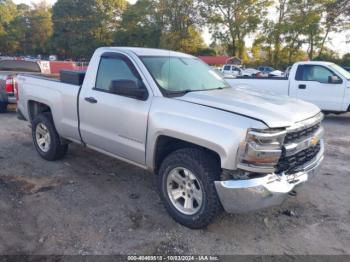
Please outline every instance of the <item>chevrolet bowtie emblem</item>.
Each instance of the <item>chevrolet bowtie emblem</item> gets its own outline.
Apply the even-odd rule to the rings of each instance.
[[[319,140],[317,137],[312,137],[310,141],[310,145],[312,146],[316,146],[318,144]]]

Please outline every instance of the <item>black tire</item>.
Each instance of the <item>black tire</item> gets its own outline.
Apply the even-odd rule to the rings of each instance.
[[[158,190],[165,207],[168,212],[174,220],[183,225],[192,229],[200,229],[205,227],[211,223],[218,214],[223,210],[215,188],[214,181],[219,180],[221,172],[220,164],[215,158],[214,156],[203,149],[197,148],[184,148],[176,151],[167,156],[161,164],[158,174]],[[167,177],[171,171],[179,167],[186,168],[192,172],[199,181],[203,190],[202,204],[197,212],[192,215],[186,215],[179,211],[172,203],[167,192]]]
[[[61,144],[61,140],[55,128],[51,113],[42,113],[35,117],[33,121],[32,122],[32,136],[34,145],[37,151],[42,158],[49,161],[53,161],[56,160],[61,159],[66,155],[68,148],[68,144]],[[36,137],[36,130],[37,126],[42,123],[47,128],[50,138],[49,148],[47,152],[43,151],[38,144]]]
[[[7,103],[1,102],[0,103],[0,113],[6,113],[7,111]]]

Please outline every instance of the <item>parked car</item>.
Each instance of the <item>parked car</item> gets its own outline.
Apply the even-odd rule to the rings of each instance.
[[[69,71],[61,73],[61,82],[25,75],[18,76],[18,117],[31,123],[33,141],[38,154],[43,158],[50,161],[62,158],[67,152],[69,143],[75,142],[156,173],[159,193],[167,211],[178,222],[190,228],[204,228],[220,213],[222,206],[227,212],[242,213],[281,204],[292,190],[315,176],[322,161],[324,152],[323,129],[320,124],[323,116],[318,107],[300,100],[261,94],[230,88],[223,78],[198,58],[182,53],[164,50],[140,48],[104,48],[96,49],[86,73]]]
[[[231,77],[238,77],[236,76],[248,77],[255,76],[259,71],[253,68],[249,68],[245,69],[241,67],[234,65],[226,64],[228,65],[224,65],[222,69],[222,73],[226,76]]]
[[[311,62],[299,62],[294,64],[290,70],[288,78],[275,78],[245,79],[241,78],[237,79],[226,79],[232,87],[240,87],[255,90],[259,92],[271,92],[278,95],[284,95],[305,100],[315,104],[323,110],[329,112],[341,113],[350,111],[350,73],[341,67],[333,63],[325,62],[309,61]]]
[[[49,57],[49,61],[57,61],[58,59],[57,60],[57,55],[50,55]]]
[[[256,69],[261,72],[263,76],[267,77],[271,72],[275,71],[275,69],[269,66],[260,66]]]
[[[50,70],[48,62],[40,61],[12,60],[0,60],[0,113],[6,113],[8,104],[16,104],[15,90],[16,80],[16,75],[20,73],[41,74],[49,74]]]
[[[284,76],[284,72],[283,72],[279,70],[275,70],[271,72],[268,74],[268,77],[282,77]]]

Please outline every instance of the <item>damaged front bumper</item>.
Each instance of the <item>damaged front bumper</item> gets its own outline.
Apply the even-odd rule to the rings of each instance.
[[[323,140],[321,149],[315,158],[304,166],[299,169],[301,170],[293,174],[269,174],[263,177],[251,179],[243,180],[216,181],[215,186],[221,202],[226,212],[231,213],[243,213],[279,205],[283,202],[291,191],[296,187],[304,183],[317,174],[324,157],[324,151]]]

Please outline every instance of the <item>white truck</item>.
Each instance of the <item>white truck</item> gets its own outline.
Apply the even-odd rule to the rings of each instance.
[[[202,228],[209,224],[222,209],[232,213],[241,213],[281,204],[295,187],[306,182],[316,174],[323,159],[324,145],[323,139],[322,114],[317,106],[300,100],[261,95],[230,88],[221,76],[197,58],[181,53],[164,50],[139,48],[104,48],[96,49],[85,76],[82,72],[61,72],[61,81],[26,75],[18,76],[18,117],[31,123],[34,146],[41,157],[51,161],[65,157],[70,142],[74,142],[146,169],[156,174],[160,196],[168,212],[176,221],[190,228]]]
[[[245,77],[250,77],[254,76],[259,73],[261,72],[253,68],[244,68],[240,66],[229,64],[227,64],[223,66],[221,70],[222,74],[226,77],[240,77],[238,76]]]
[[[343,68],[333,63],[327,62],[309,61],[295,63],[290,70],[288,77],[284,78],[275,77],[271,78],[227,78],[226,81],[233,87],[238,87],[253,90],[260,93],[272,93],[278,95],[282,95],[300,99],[316,104],[317,106],[327,113],[342,113],[350,111],[350,73]]]

